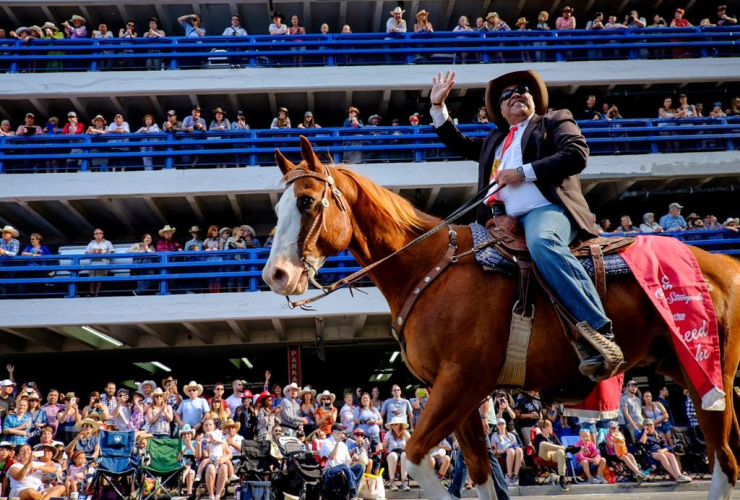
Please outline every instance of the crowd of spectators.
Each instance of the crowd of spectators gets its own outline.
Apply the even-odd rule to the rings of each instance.
[[[681,8],[676,8],[669,23],[659,14],[654,14],[652,25],[634,9],[626,14],[620,22],[617,16],[596,12],[592,19],[579,23],[572,7],[566,5],[550,27],[549,12],[543,11],[531,25],[538,30],[571,30],[583,27],[590,30],[627,28],[636,29],[650,27],[689,27],[694,25],[685,18],[685,11]],[[31,39],[94,38],[113,38],[116,34],[104,23],[99,24],[97,30],[88,30],[87,19],[80,15],[73,15],[71,19],[63,21],[60,28],[53,21],[47,21],[42,25],[25,26],[9,31],[0,28],[0,40],[7,37],[25,40]],[[483,17],[476,17],[474,27],[467,16],[461,16],[452,31],[511,31],[510,25],[495,12],[489,12]],[[166,36],[159,19],[152,16],[144,28],[137,28],[135,21],[130,19],[118,31],[118,38],[160,38]],[[290,25],[285,22],[286,18],[282,13],[275,11],[271,16],[272,21],[266,29],[269,34],[275,36],[299,36],[307,33],[298,16],[292,14]],[[186,37],[202,37],[208,35],[201,15],[193,13],[177,18],[177,24],[182,27],[182,35]],[[409,31],[404,9],[399,6],[393,9],[385,25],[385,33],[404,33]],[[728,14],[726,5],[718,5],[716,19],[705,18],[699,21],[699,26],[732,26],[737,24],[737,17]],[[434,32],[434,28],[429,19],[429,13],[423,9],[415,13],[412,26],[413,32]],[[229,24],[217,34],[233,37],[248,36],[239,16],[234,13]],[[530,21],[521,16],[511,23],[517,31],[529,31]],[[352,33],[351,26],[344,24],[340,33]],[[325,23],[321,25],[321,33],[330,33],[329,25]]]
[[[597,234],[610,233],[626,234],[641,233],[645,234],[650,233],[707,230],[725,230],[737,233],[740,222],[738,218],[729,217],[720,223],[716,216],[710,214],[702,217],[695,213],[691,213],[686,219],[681,213],[684,207],[678,203],[669,204],[668,212],[657,220],[654,212],[648,212],[643,215],[639,226],[634,225],[630,215],[621,215],[619,225],[613,227],[610,220],[606,218],[597,221],[597,217],[594,213],[594,230]]]
[[[230,387],[220,381],[206,386],[195,381],[180,386],[178,380],[169,375],[160,382],[145,379],[130,390],[109,381],[102,389],[81,397],[74,392],[51,388],[44,394],[38,382],[15,383],[13,365],[6,366],[10,378],[0,381],[0,431],[3,435],[0,451],[2,492],[16,498],[27,485],[19,480],[18,471],[28,459],[22,450],[50,451],[46,462],[60,478],[35,486],[55,489],[56,496],[76,496],[100,452],[99,430],[136,431],[137,455],[151,438],[179,437],[183,440],[184,483],[188,495],[210,473],[215,480],[204,483],[210,498],[219,497],[227,481],[236,479],[230,458],[239,457],[244,440],[273,441],[282,436],[295,436],[314,452],[319,463],[327,470],[341,464],[349,466],[356,480],[365,472],[394,471],[400,466],[400,484],[389,474],[389,489],[411,489],[405,465],[405,449],[410,436],[424,411],[431,388],[417,388],[413,398],[404,399],[401,387],[393,383],[388,400],[382,398],[380,387],[344,389],[340,400],[329,388],[320,392],[310,386],[273,384],[268,370],[263,384],[249,386],[245,380],[233,380]],[[504,469],[507,486],[517,486],[524,462],[523,448],[557,465],[561,485],[566,489],[565,452],[571,452],[589,483],[606,483],[607,463],[601,452],[624,464],[638,483],[651,479],[652,469],[646,464],[660,464],[676,482],[691,482],[673,452],[677,443],[670,435],[674,425],[685,422],[692,432],[700,432],[690,398],[674,406],[684,408],[685,415],[675,422],[667,386],[639,393],[638,384],[632,379],[625,385],[617,418],[601,420],[565,417],[561,404],[543,405],[536,390],[518,394],[504,390],[496,391],[479,406],[481,420],[493,451]],[[460,499],[462,486],[471,487],[455,436],[451,435],[433,449],[429,459],[440,479],[453,478],[445,481],[451,494]],[[640,444],[646,451],[648,463],[638,464],[629,450]],[[563,447],[561,438],[576,435],[579,439],[574,446]],[[213,458],[227,467],[208,470]],[[333,450],[342,442],[341,457]],[[449,468],[454,454],[454,472]]]

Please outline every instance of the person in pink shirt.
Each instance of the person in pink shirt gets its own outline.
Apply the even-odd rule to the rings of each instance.
[[[571,30],[576,29],[576,20],[573,14],[573,9],[567,5],[562,11],[561,17],[557,18],[556,23],[556,29],[561,30]]]
[[[603,476],[603,472],[606,465],[606,460],[600,454],[595,444],[591,438],[590,431],[583,429],[579,432],[580,438],[576,446],[582,448],[576,455],[576,461],[583,469],[588,481],[595,484],[605,484],[606,482]],[[596,476],[592,478],[590,466],[595,465],[598,467]]]

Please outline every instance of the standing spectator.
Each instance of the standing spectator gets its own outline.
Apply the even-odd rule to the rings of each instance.
[[[235,14],[231,16],[231,25],[224,30],[221,36],[248,36],[247,32],[241,25],[241,21],[240,16]]]
[[[355,410],[353,402],[353,396],[351,392],[344,393],[344,404],[340,410],[340,422],[347,430],[347,432],[352,432],[355,425],[354,421],[355,415]]]
[[[556,29],[561,30],[571,30],[576,29],[576,19],[573,15],[573,10],[570,6],[565,6],[562,11],[561,17],[557,18],[556,23]]]
[[[680,104],[678,109],[679,113],[682,113],[682,118],[693,118],[698,116],[698,114],[695,106],[688,103],[686,94],[679,94],[679,100]]]
[[[538,16],[536,28],[538,30],[550,30],[549,23],[548,24],[549,17],[549,13],[546,11],[541,11]]]
[[[17,256],[20,251],[20,242],[16,239],[19,235],[19,232],[12,226],[7,225],[2,228],[2,239],[0,242],[0,257],[8,258]]]
[[[419,126],[419,115],[417,112],[409,117],[409,125],[414,127]]]
[[[66,443],[69,443],[76,436],[76,424],[82,419],[78,404],[79,401],[72,392],[68,392],[65,396],[64,401],[64,406],[57,415],[57,419],[59,423],[58,428],[57,436]]]
[[[278,112],[278,116],[274,118],[271,124],[270,129],[277,129],[292,128],[290,120],[288,116],[288,111],[286,107],[281,107]]]
[[[248,389],[242,393],[241,405],[234,407],[234,419],[240,426],[237,430],[242,438],[248,440],[254,440],[256,436],[257,422],[257,412],[253,404],[254,395]]]
[[[19,446],[28,442],[28,431],[32,426],[32,417],[28,412],[29,404],[27,399],[23,398],[18,401],[14,412],[7,415],[3,421],[2,430],[8,441],[15,446]]]
[[[680,215],[683,206],[674,202],[669,205],[669,213],[660,218],[660,225],[664,231],[678,231],[685,230],[689,227],[683,216]]]
[[[237,113],[237,120],[231,123],[231,127],[233,131],[246,131],[250,130],[250,127],[246,121],[245,115],[244,111],[239,110]]]
[[[283,392],[285,396],[280,404],[280,409],[279,418],[281,425],[285,431],[286,435],[294,436],[297,431],[302,429],[302,426],[308,423],[307,419],[300,416],[300,405],[296,398],[299,392],[299,388],[294,382],[284,387]]]
[[[700,435],[699,423],[697,417],[694,405],[689,394],[688,390],[684,390],[683,394],[685,397],[684,406],[686,418],[688,425],[695,431],[696,435]]]
[[[111,254],[115,251],[111,242],[105,239],[103,230],[97,227],[94,231],[94,238],[87,246],[84,253],[97,255],[102,254]],[[90,282],[90,296],[97,297],[102,287],[102,282]],[[110,259],[101,258],[103,259],[92,259],[89,266],[101,266],[110,264]],[[89,277],[103,277],[107,275],[107,270],[103,270],[89,269]]]
[[[522,394],[517,400],[515,406],[514,411],[519,424],[520,433],[522,438],[522,442],[527,445],[531,444],[531,428],[535,426],[542,417],[542,403],[539,398],[539,393],[535,390],[529,390],[526,394]]]
[[[488,124],[489,122],[489,118],[485,106],[483,106],[479,108],[477,113],[474,118],[473,117],[472,123],[479,124]]]
[[[196,224],[189,229],[189,233],[191,234],[192,238],[186,242],[185,247],[184,247],[186,251],[194,251],[192,250],[202,251],[204,243],[200,238],[201,229]]]
[[[320,28],[320,34],[324,35],[328,35],[329,33],[329,27],[327,23],[323,23]]]
[[[114,120],[108,127],[107,133],[120,135],[125,134],[131,133],[129,124],[125,121],[121,113],[117,113],[114,118]],[[128,161],[126,158],[117,157],[112,159],[111,163],[113,167],[113,171],[116,171],[116,167],[120,167],[123,172]],[[130,148],[123,146],[119,147],[111,147],[110,151],[113,153],[121,153],[128,152]],[[119,143],[128,142],[128,139],[117,139],[108,141],[110,143]]]
[[[47,413],[47,421],[49,426],[53,431],[53,435],[56,435],[59,426],[58,415],[64,408],[64,404],[59,403],[59,391],[55,389],[51,389],[47,394],[47,403],[40,408]]]
[[[653,23],[649,27],[658,28],[667,27],[667,24],[664,18],[663,18],[658,14],[656,14],[653,19]]]
[[[469,21],[467,17],[463,15],[459,17],[458,23],[453,30],[453,32],[465,31],[466,32],[473,31],[473,30],[470,25]]]
[[[344,128],[353,128],[358,129],[364,127],[364,122],[359,118],[360,114],[358,108],[351,106],[348,110],[348,117],[344,120],[343,125]],[[363,153],[360,151],[351,151],[343,153],[343,162],[347,164],[357,164],[362,163],[363,157]],[[346,146],[361,146],[363,142],[353,141],[342,143]]]
[[[206,121],[201,116],[201,109],[199,105],[195,105],[192,110],[190,116],[185,117],[182,124],[182,132],[206,132],[207,128]],[[199,162],[199,157],[197,154],[194,158],[188,155],[183,157],[183,163],[189,163],[192,158],[191,168]],[[191,146],[190,149],[197,150],[202,149],[202,146],[196,146]]]
[[[691,213],[686,219],[687,224],[689,230],[703,229],[703,223],[700,218],[696,213]]]
[[[603,25],[604,18],[604,14],[601,12],[596,12],[593,20],[588,21],[585,29],[590,30],[597,30],[604,29],[604,23]]]
[[[674,18],[669,26],[674,27],[689,27],[693,26],[688,20],[683,17],[685,13],[684,9],[680,8],[677,8],[674,13]]]
[[[369,394],[363,393],[360,398],[359,405],[355,412],[353,423],[353,429],[362,431],[369,442],[371,451],[377,451],[380,443],[381,434],[382,418],[380,411],[371,405]]]
[[[309,435],[316,429],[315,420],[315,412],[316,404],[314,399],[316,391],[307,386],[298,393],[298,401],[300,405],[300,417],[307,419],[303,426],[304,435]]]
[[[299,18],[296,14],[291,17],[291,25],[289,29],[289,35],[305,35],[306,31],[304,27],[300,26]],[[303,56],[293,56],[293,62],[298,65],[301,65],[303,61]],[[294,45],[289,50],[294,51],[305,50],[305,47],[299,47]],[[302,40],[299,39],[295,42],[299,42]]]
[[[223,227],[219,232],[219,249],[221,250],[225,250],[227,241],[231,236],[232,232],[232,229],[228,227]]]
[[[482,17],[478,17],[476,20],[476,27],[475,31],[482,32],[486,32],[488,31],[486,27],[485,21]]]
[[[2,122],[0,122],[0,135],[5,136],[13,136],[15,135],[15,131],[11,130],[10,121],[6,119],[7,120],[2,120]]]
[[[427,389],[420,388],[416,390],[415,398],[411,398],[410,401],[412,408],[412,413],[413,415],[412,422],[415,429],[418,424],[419,420],[428,400],[428,393]]]
[[[140,242],[134,244],[128,248],[127,253],[151,253],[155,252],[152,237],[150,233],[144,233]],[[134,295],[138,295],[153,287],[155,283],[153,280],[142,280],[137,282],[137,287],[134,292]],[[145,257],[135,257],[132,261],[136,264],[147,264],[154,263],[156,259],[152,259]],[[159,271],[155,269],[142,269],[135,271],[140,275],[151,275],[158,274]]]
[[[267,391],[265,391],[259,395],[255,403],[257,410],[257,440],[270,440],[276,425],[280,427],[277,415],[281,410],[278,408],[272,408],[272,395]]]
[[[135,430],[131,423],[131,416],[132,410],[131,406],[127,404],[129,395],[127,389],[122,388],[117,391],[115,399],[116,405],[110,414],[111,418],[113,418],[115,427],[118,431],[124,431]]]
[[[663,231],[663,229],[655,220],[654,213],[648,212],[643,215],[643,222],[640,226],[640,232],[645,233],[658,233]]]
[[[135,39],[138,35],[135,30],[135,24],[134,20],[130,19],[126,21],[125,28],[119,29],[118,36],[121,39]],[[118,65],[122,67],[133,68],[135,63],[134,59],[127,57],[118,61]],[[132,50],[123,50],[119,52],[127,56],[135,52]],[[121,42],[120,45],[130,45],[129,43]]]
[[[638,395],[638,387],[636,381],[632,380],[627,382],[627,392],[621,396],[620,403],[621,412],[625,420],[625,435],[631,437],[634,444],[636,435],[638,431],[642,430],[644,418],[642,410],[642,401]]]
[[[101,396],[101,403],[106,407],[109,417],[118,405],[116,398],[116,384],[113,382],[108,382],[105,387],[104,393]],[[114,423],[112,417],[104,423],[107,425],[113,425]]]
[[[185,37],[201,37],[206,36],[206,29],[201,27],[202,20],[200,16],[196,14],[190,14],[182,16],[177,19],[177,23],[182,26],[185,32]]]
[[[260,241],[256,237],[256,232],[250,225],[245,224],[240,227],[242,231],[242,236],[245,241],[245,248],[261,248]]]
[[[604,117],[608,120],[621,119],[623,118],[618,109],[616,104],[609,105],[608,103],[603,103],[602,109]]]
[[[156,43],[161,38],[166,36],[164,31],[160,27],[160,21],[155,17],[151,17],[148,22],[148,30],[143,35],[144,38],[149,38]],[[146,60],[146,66],[147,70],[159,70],[163,69],[163,60],[160,58],[150,58]],[[160,53],[160,50],[152,49],[149,53]]]
[[[726,116],[733,117],[740,116],[740,96],[735,96],[731,101],[730,105],[725,112]]]
[[[316,123],[311,111],[305,111],[303,122],[298,125],[298,128],[302,128],[306,129],[311,128],[321,128],[321,126]]]
[[[409,401],[403,398],[400,386],[397,384],[393,384],[391,392],[392,398],[385,400],[380,412],[383,419],[388,423],[392,418],[397,417],[410,424],[413,424],[413,410]]]
[[[237,379],[232,382],[232,395],[228,396],[225,401],[227,406],[231,412],[231,417],[235,419],[236,417],[236,409],[241,405],[243,401],[244,387],[244,381]]]
[[[231,124],[229,120],[225,117],[225,114],[221,107],[217,107],[213,112],[214,118],[210,124],[209,129],[211,131],[227,131],[231,129]]]
[[[86,38],[87,36],[86,20],[84,17],[77,15],[73,15],[71,18],[71,24],[67,21],[62,22],[62,26],[64,26],[66,37],[71,39],[75,39]]]
[[[177,113],[173,110],[169,110],[167,113],[167,118],[165,122],[163,122],[162,130],[165,132],[169,132],[173,133],[181,130],[183,126],[183,123],[177,119]]]
[[[644,419],[651,419],[654,423],[655,428],[666,441],[669,446],[673,446],[671,431],[671,426],[668,413],[665,407],[659,402],[653,400],[652,391],[646,390],[643,394],[643,406],[642,410]]]
[[[620,218],[620,225],[612,232],[626,234],[635,233],[639,232],[638,228],[633,225],[631,219],[628,215],[625,215]]]
[[[718,16],[717,26],[729,26],[737,24],[737,18],[731,16],[727,14],[727,9],[726,5],[719,5],[717,8],[717,18]]]
[[[416,15],[416,21],[414,25],[414,32],[419,32],[432,33],[434,30],[432,24],[428,19],[428,12],[425,10],[420,10]]]
[[[407,26],[406,22],[403,18],[403,14],[406,12],[400,6],[396,6],[394,10],[390,12],[391,17],[387,20],[386,27],[386,33],[403,33],[407,32]]]
[[[172,408],[165,403],[165,393],[161,388],[157,387],[152,393],[153,401],[152,405],[146,410],[146,417],[148,426],[147,431],[152,434],[155,439],[169,438],[170,434],[170,422],[174,419],[173,415]]]
[[[157,242],[156,247],[156,252],[165,252],[182,251],[183,249],[180,243],[172,239],[176,231],[176,227],[170,227],[169,225],[165,225],[165,226],[157,232],[162,239]]]
[[[15,410],[16,401],[13,395],[16,385],[14,381],[10,379],[6,379],[1,381],[0,382],[0,419],[4,418],[4,416]]]
[[[143,126],[137,130],[137,133],[161,133],[162,131],[154,121],[154,117],[150,114],[146,114],[143,119]],[[153,170],[153,157],[148,157],[144,156],[143,159],[143,165],[146,170]],[[144,153],[153,151],[153,147],[149,146],[141,146],[140,151]]]
[[[110,31],[105,23],[101,23],[98,28],[98,30],[92,30],[92,38],[97,39],[109,39],[114,37],[114,33]],[[103,70],[110,69],[113,65],[113,59],[108,57],[99,59],[98,67]],[[100,53],[104,55],[114,54],[115,52],[111,50],[105,50]]]
[[[586,103],[586,107],[582,113],[581,119],[586,120],[594,120],[595,116],[599,114],[596,106],[596,97],[593,95],[588,95]]]
[[[287,35],[289,32],[289,27],[282,22],[284,18],[280,12],[274,11],[271,18],[273,22],[269,26],[268,30],[271,35]]]
[[[102,115],[98,114],[93,118],[92,123],[87,129],[86,134],[93,135],[99,134],[103,134],[107,133],[107,122]]]
[[[327,390],[324,390],[318,397],[319,406],[315,410],[316,425],[319,430],[323,431],[325,435],[331,434],[331,427],[337,420],[338,414],[338,410],[333,404],[336,398],[334,394]]]
[[[44,132],[41,127],[35,124],[35,114],[28,112],[25,116],[25,124],[19,126],[16,131],[15,135],[22,136],[29,136],[40,135]]]
[[[189,425],[196,431],[200,429],[203,418],[210,410],[206,400],[200,397],[203,392],[203,386],[192,380],[190,383],[183,387],[184,392],[188,395],[188,399],[183,399],[175,414],[175,418],[180,426]]]

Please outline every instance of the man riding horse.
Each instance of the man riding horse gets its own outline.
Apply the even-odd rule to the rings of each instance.
[[[542,277],[576,321],[581,336],[576,349],[581,361],[579,369],[583,375],[596,379],[608,378],[610,370],[603,369],[610,362],[594,347],[608,345],[608,351],[621,353],[613,341],[612,323],[607,316],[596,289],[582,265],[571,253],[568,245],[576,239],[593,237],[593,216],[583,195],[577,175],[586,167],[589,151],[587,144],[570,111],[561,109],[547,115],[548,95],[546,85],[537,72],[530,70],[509,73],[488,82],[485,100],[487,111],[497,127],[483,139],[466,137],[454,126],[444,102],[455,82],[455,73],[449,71],[434,78],[430,96],[432,105],[431,114],[437,134],[448,147],[465,158],[479,162],[478,188],[482,189],[495,179],[497,185],[491,188],[477,214],[478,223],[485,225],[492,216],[507,214],[516,218],[522,224],[532,260]]]

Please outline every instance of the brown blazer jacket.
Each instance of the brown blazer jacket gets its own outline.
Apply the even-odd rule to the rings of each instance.
[[[522,152],[524,165],[530,162],[537,178],[535,184],[547,200],[564,208],[581,230],[581,237],[595,237],[593,217],[581,189],[580,181],[577,176],[586,167],[589,151],[585,140],[570,111],[560,110],[545,116],[535,114],[528,125],[522,138]],[[506,136],[507,131],[493,130],[483,139],[466,137],[457,129],[452,121],[448,120],[445,124],[435,130],[447,147],[465,158],[479,163],[478,190],[488,185],[496,149]],[[491,216],[491,209],[480,204],[477,214],[478,223],[485,224]]]

